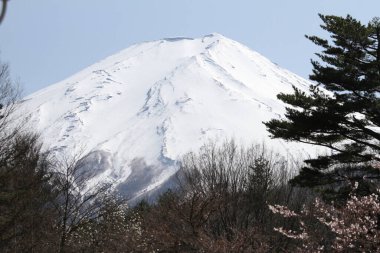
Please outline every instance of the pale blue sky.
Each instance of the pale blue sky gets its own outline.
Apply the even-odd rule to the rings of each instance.
[[[18,79],[24,88],[25,95],[61,80],[94,63],[135,43],[169,37],[197,37],[216,32],[242,43],[264,55],[281,66],[306,78],[311,71],[310,59],[317,48],[304,38],[304,34],[322,34],[317,13],[340,15],[350,14],[365,23],[375,16],[380,16],[380,0],[374,0],[259,0],[92,0],[10,0],[6,18],[0,29],[0,41],[1,59],[10,63],[13,76]]]

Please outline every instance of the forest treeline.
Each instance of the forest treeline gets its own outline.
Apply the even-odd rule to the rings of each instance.
[[[314,36],[306,36],[323,50],[317,54],[319,61],[313,60],[313,74],[309,77],[316,82],[307,93],[294,89],[294,94],[279,94],[278,98],[287,104],[285,118],[265,122],[271,137],[326,147],[332,151],[296,164],[261,145],[243,147],[231,141],[217,144],[207,142],[198,152],[185,154],[176,177],[176,187],[164,193],[154,202],[143,201],[130,207],[127,200],[116,195],[110,184],[104,183],[88,187],[87,182],[90,176],[83,157],[78,155],[56,157],[48,150],[42,149],[42,140],[37,134],[25,128],[26,124],[12,113],[17,110],[18,90],[10,78],[8,64],[0,65],[0,252],[380,252],[380,203],[379,199],[380,165],[380,21],[376,17],[367,24],[362,24],[351,16],[343,17],[321,15],[322,26],[331,36],[325,39]]]
[[[142,202],[133,207],[128,207],[126,202],[114,196],[108,185],[99,185],[84,193],[79,191],[85,187],[87,176],[80,173],[81,162],[79,157],[57,161],[41,150],[41,146],[36,135],[25,133],[21,128],[3,139],[1,163],[0,222],[1,239],[0,248],[2,252],[229,252],[276,251],[281,248],[288,249],[294,247],[289,239],[274,231],[274,227],[286,224],[291,228],[297,224],[271,212],[267,204],[284,204],[298,211],[306,203],[311,201],[314,193],[293,187],[288,184],[291,169],[285,159],[259,145],[245,149],[238,146],[232,141],[219,146],[212,143],[206,145],[197,153],[191,153],[185,156],[177,177],[178,188],[165,193],[154,203]]]

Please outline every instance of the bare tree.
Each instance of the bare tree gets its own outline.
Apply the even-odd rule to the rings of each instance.
[[[101,214],[101,210],[107,203],[108,198],[107,197],[110,193],[111,185],[106,183],[97,183],[91,186],[88,185],[89,179],[88,172],[82,168],[85,166],[85,161],[81,155],[67,156],[64,155],[54,163],[54,178],[52,182],[57,196],[53,202],[58,214],[57,225],[60,234],[59,245],[59,252],[65,252],[67,245],[67,240],[70,235],[84,225],[98,219]]]
[[[19,123],[16,126],[14,112],[17,107],[17,103],[20,97],[21,92],[19,86],[11,79],[9,65],[0,61],[0,142],[4,142],[12,138],[20,129],[23,124]]]
[[[47,238],[46,234],[49,230],[49,225],[47,225],[51,218],[50,214],[51,210],[46,204],[50,198],[49,173],[47,170],[49,166],[49,159],[47,154],[41,151],[41,146],[36,135],[32,134],[18,134],[6,142],[6,148],[2,147],[0,155],[0,251],[5,252],[9,251],[16,252],[32,252],[42,244],[41,238]]]
[[[191,204],[199,197],[204,203],[199,206],[203,207],[199,210],[203,212],[207,210],[203,205],[209,206],[213,204],[213,208],[219,218],[218,222],[212,221],[216,234],[222,234],[224,233],[233,235],[233,231],[229,232],[233,227],[248,228],[252,223],[256,223],[264,224],[268,213],[265,207],[265,203],[276,197],[279,189],[289,194],[291,189],[287,186],[287,182],[290,172],[289,164],[280,156],[270,151],[263,145],[255,145],[248,148],[244,148],[237,146],[232,140],[219,146],[212,143],[204,146],[198,154],[191,153],[185,156],[183,160],[181,170],[185,179],[180,185],[186,194],[185,197],[192,199]],[[204,224],[205,220],[197,218],[198,216],[206,218],[210,216],[203,213],[197,215],[196,219],[199,224]],[[198,209],[190,208],[193,213]]]
[[[152,249],[157,249],[170,252],[267,252],[290,251],[294,245],[289,244],[290,240],[273,232],[273,227],[283,222],[292,227],[292,221],[287,221],[273,215],[269,209],[267,203],[287,203],[298,211],[311,197],[308,192],[293,188],[287,184],[293,169],[286,159],[272,152],[263,145],[255,145],[245,148],[238,145],[233,141],[228,141],[220,145],[211,142],[205,145],[197,152],[189,153],[182,159],[180,171],[178,175],[179,189],[168,192],[161,196],[157,203],[141,212],[144,237],[149,239],[148,245],[152,245]]]
[[[8,250],[32,251],[38,243],[36,239],[43,232],[42,226],[41,217],[49,212],[48,208],[45,208],[47,198],[49,174],[46,169],[49,165],[49,155],[41,150],[41,144],[37,135],[21,129],[21,124],[15,124],[14,112],[17,107],[17,103],[20,93],[17,85],[12,81],[10,76],[9,65],[4,63],[0,62],[0,248],[5,251]]]

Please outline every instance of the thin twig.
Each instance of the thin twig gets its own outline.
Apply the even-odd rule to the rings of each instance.
[[[6,13],[7,5],[8,0],[2,0],[2,8],[0,16],[0,24],[1,24],[4,18]]]

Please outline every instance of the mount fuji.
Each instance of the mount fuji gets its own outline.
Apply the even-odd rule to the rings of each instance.
[[[253,51],[239,43],[218,34],[212,34],[199,38],[169,38],[151,42],[146,42],[134,45],[89,67],[67,79],[32,94],[23,99],[21,103],[21,112],[30,116],[29,124],[41,134],[44,148],[60,152],[76,153],[80,150],[88,154],[85,158],[93,172],[88,184],[92,185],[98,182],[111,181],[118,190],[133,199],[148,196],[169,183],[172,176],[176,173],[181,156],[190,151],[195,151],[208,141],[233,138],[244,145],[252,143],[263,143],[290,159],[296,154],[315,154],[315,148],[309,146],[270,139],[262,121],[284,117],[285,106],[276,96],[279,92],[292,93],[292,85],[306,92],[312,83],[278,66],[258,53]]]

